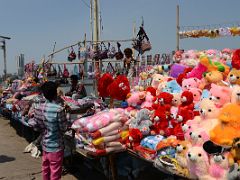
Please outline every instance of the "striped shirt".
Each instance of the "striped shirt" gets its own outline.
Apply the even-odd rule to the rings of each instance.
[[[42,147],[44,151],[49,152],[57,152],[64,149],[64,145],[63,136],[64,132],[67,130],[68,124],[66,117],[66,115],[64,109],[61,105],[54,102],[45,101],[47,102],[41,104],[34,109],[34,115],[33,120],[35,123],[34,128],[35,128],[41,131],[43,135],[42,143]]]

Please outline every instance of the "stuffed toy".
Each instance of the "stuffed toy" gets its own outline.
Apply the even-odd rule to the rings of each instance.
[[[177,82],[176,80],[170,80],[172,81],[168,81],[166,86],[167,87],[163,89],[162,92],[168,92],[172,94],[175,93],[181,93],[182,92],[182,88],[181,87]]]
[[[234,86],[235,85],[240,85],[240,70],[238,70],[234,68],[229,72],[229,73],[227,77],[227,81],[231,84],[230,85]]]
[[[105,73],[100,79],[99,77],[98,84],[98,92],[100,97],[107,97],[109,96],[109,92],[107,90],[108,86],[113,82],[113,78],[111,74],[107,73]]]
[[[127,95],[130,91],[130,87],[129,82],[126,76],[122,75],[119,75],[108,87],[109,94],[111,98],[119,100],[125,100],[127,96]]]
[[[236,138],[234,138],[230,152],[230,154],[229,161],[230,165],[233,165],[235,162],[239,164],[240,166],[240,136]]]
[[[218,54],[218,51],[213,49],[208,49],[210,50],[206,50],[205,53],[208,58],[213,60],[215,62],[219,61],[218,56],[217,58]]]
[[[210,161],[209,174],[212,178],[221,180],[222,179],[227,179],[228,172],[229,168],[228,158],[226,157],[228,157],[228,153],[223,153],[225,154],[220,154],[212,155],[214,156],[210,157]]]
[[[189,149],[187,153],[187,161],[188,167],[190,174],[190,178],[193,179],[205,180],[209,180],[213,179],[209,174],[209,159],[206,153],[203,149],[204,148],[197,146],[196,146],[189,148]]]
[[[194,104],[199,102],[201,98],[202,90],[198,88],[190,88],[189,91],[192,92],[193,96],[193,100]]]
[[[158,109],[159,108],[164,109],[168,112],[170,112],[172,100],[173,99],[173,95],[169,93],[165,92],[161,92],[155,99],[154,97],[153,103],[154,101],[153,107],[154,109]]]
[[[176,146],[182,141],[180,141],[174,136],[169,136],[168,138],[164,139],[157,144],[156,150],[159,151],[162,149],[163,149],[170,146],[174,148],[176,148]]]
[[[227,66],[219,62],[214,62],[210,60],[207,56],[201,56],[200,59],[200,63],[206,67],[207,67],[207,71],[209,72],[214,71],[218,71],[223,72],[224,76],[227,76],[230,70],[231,69]]]
[[[166,135],[166,130],[168,129],[169,125],[169,123],[167,119],[167,114],[165,110],[156,109],[154,114],[153,121],[153,125],[151,133],[153,135],[158,134],[162,135]]]
[[[231,103],[234,103],[240,105],[240,86],[234,86],[232,89],[231,99]]]
[[[239,70],[240,68],[240,49],[236,49],[233,53],[231,65],[233,66],[231,67]]]
[[[189,78],[196,78],[200,80],[201,78],[202,80],[203,75],[207,70],[207,68],[203,65],[201,63],[197,63],[199,64],[195,67],[189,72],[188,72],[186,77]]]
[[[148,108],[152,107],[153,98],[154,98],[151,94],[150,92],[146,92],[145,99],[144,98],[145,101],[141,104],[141,108]]]
[[[167,87],[167,81],[165,81],[161,82],[158,86],[158,87],[156,91],[156,95],[159,95],[162,91],[163,89]]]
[[[229,171],[228,174],[227,179],[230,180],[239,180],[240,174],[240,165],[236,164],[238,163],[233,163],[235,164],[231,166]]]
[[[181,110],[185,110],[183,109],[192,111],[194,110],[193,95],[190,91],[184,91],[181,96],[181,102],[182,102],[180,106],[179,107],[179,111]]]
[[[209,99],[215,102],[215,105],[219,108],[223,107],[223,105],[230,102],[231,98],[231,89],[228,87],[220,86],[215,84],[211,84],[211,90],[210,88],[211,97]]]
[[[176,79],[177,83],[181,86],[182,86],[182,82],[183,80],[188,78],[187,75],[187,74],[193,70],[194,69],[189,67],[185,69],[183,73],[179,74],[177,78]]]
[[[183,51],[176,51],[174,55],[173,56],[173,62],[175,63],[179,63],[182,59],[182,57]]]
[[[177,122],[182,123],[180,124],[185,124],[188,120],[192,120],[194,118],[194,114],[193,111],[186,109],[183,109],[179,110],[177,115],[176,118]]]
[[[219,122],[210,132],[210,138],[215,144],[224,146],[231,147],[235,138],[240,137],[240,126],[239,128],[240,120],[240,106],[236,104],[228,104],[224,106],[220,112],[219,117],[218,115]]]
[[[211,95],[209,91],[210,90],[205,89],[202,91],[201,100],[202,100],[206,98],[209,98]]]
[[[212,101],[208,99],[203,99],[200,103],[200,108],[199,113],[200,111],[200,116],[195,116],[191,124],[192,129],[194,130],[198,128],[203,128],[206,132],[208,134],[210,133],[210,129],[211,131],[219,122],[217,118],[219,114],[219,108],[216,107],[213,101]]]
[[[186,177],[189,177],[189,172],[187,162],[186,156],[189,148],[191,147],[191,143],[187,141],[180,141],[180,142],[176,147],[176,155],[175,157],[177,161],[179,166],[180,166],[181,170],[179,171],[184,172],[186,173],[182,174]]]
[[[172,102],[172,106],[170,112],[173,116],[174,115],[175,118],[178,112],[178,107],[181,103],[181,94],[177,93],[174,93],[173,96]]]
[[[160,135],[156,135],[154,136],[148,136],[143,139],[142,140],[140,144],[141,146],[154,150],[156,150],[156,148],[159,142],[163,140],[164,138],[165,140],[165,137]]]
[[[221,51],[221,55],[220,62],[226,64],[228,60],[229,61],[231,59],[232,55],[232,50],[228,48],[226,48]]]
[[[185,70],[187,67],[187,66],[179,64],[174,64],[171,66],[170,75],[171,77],[176,78],[180,75],[178,74],[182,74]]]
[[[223,81],[223,74],[219,71],[213,71],[206,73],[204,76],[204,89],[207,85],[208,86],[212,83],[216,84],[217,85],[224,86],[228,85]]]
[[[131,148],[133,148],[140,145],[141,140],[143,137],[143,136],[139,129],[131,128],[129,130],[129,141],[127,141],[127,145]]]
[[[191,88],[198,88],[200,84],[200,80],[196,78],[190,78],[188,79],[184,79],[182,82],[182,90],[185,91],[189,90]]]
[[[180,60],[180,64],[185,65],[190,67],[194,67],[198,64],[197,55],[196,51],[194,50],[189,50],[187,51],[186,51],[183,53],[183,57],[181,61]]]
[[[209,140],[209,136],[206,131],[202,128],[198,128],[198,129],[190,131],[189,133],[190,137],[189,141],[190,141],[193,146],[202,146],[204,143],[205,142]]]
[[[165,78],[163,75],[159,74],[153,74],[152,77],[152,81],[151,86],[155,88],[156,89],[157,89],[159,84],[166,79]]]
[[[131,121],[129,125],[129,128],[139,129],[142,135],[148,135],[150,132],[150,126],[152,126],[152,123],[150,119],[150,111],[147,109],[141,109],[141,110],[137,112],[136,117],[136,118]]]
[[[158,90],[154,88],[150,86],[151,87],[147,87],[146,90],[146,92],[150,92],[152,96],[156,96],[156,90]]]
[[[127,95],[127,100],[128,106],[132,107],[137,108],[139,109],[141,105],[144,101],[146,93],[143,91],[139,92],[134,92]]]

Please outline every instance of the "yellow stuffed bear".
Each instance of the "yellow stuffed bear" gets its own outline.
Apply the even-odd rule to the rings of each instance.
[[[214,127],[210,132],[210,139],[216,144],[223,146],[231,147],[233,142],[234,138],[240,137],[240,106],[236,104],[227,104],[227,105],[223,107],[223,108],[220,112],[218,119],[219,119],[219,124]]]
[[[227,78],[228,82],[232,85],[240,85],[240,70],[235,69],[233,68],[229,73]]]

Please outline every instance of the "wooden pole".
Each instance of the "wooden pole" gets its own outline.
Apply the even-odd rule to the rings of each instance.
[[[4,64],[4,79],[8,78],[7,77],[7,66],[6,53],[6,44],[5,40],[2,41],[3,45],[3,50]]]
[[[180,49],[179,44],[179,33],[180,29],[179,22],[179,5],[177,5],[176,14],[177,18],[176,16],[176,36],[177,40],[176,38],[177,42],[175,43],[177,43],[176,48],[176,50],[179,50]]]

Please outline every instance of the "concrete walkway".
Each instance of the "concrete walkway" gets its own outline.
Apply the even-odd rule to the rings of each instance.
[[[21,137],[16,133],[15,129],[10,126],[9,120],[6,119],[2,117],[0,117],[0,180],[36,180],[41,180],[41,158],[37,159],[31,157],[30,153],[24,154],[23,152],[24,148],[29,144],[25,139]],[[73,176],[68,174],[61,179],[66,180],[73,180],[77,179]]]

